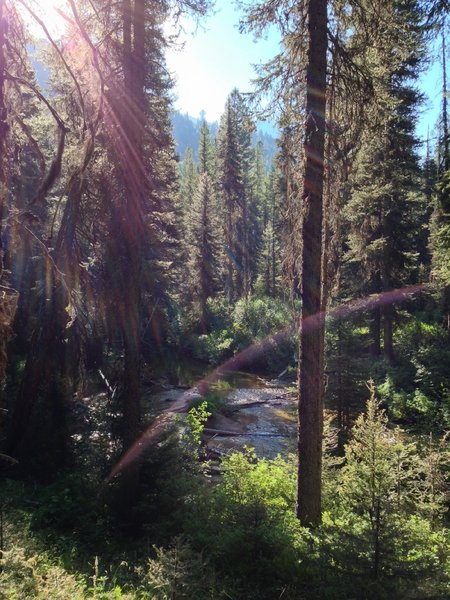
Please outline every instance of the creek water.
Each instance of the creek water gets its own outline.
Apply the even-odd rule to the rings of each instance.
[[[234,450],[246,447],[253,448],[258,457],[274,458],[278,453],[284,456],[294,450],[296,426],[295,400],[292,393],[288,390],[287,385],[283,385],[278,382],[270,382],[254,375],[237,373],[228,382],[231,386],[231,390],[225,393],[225,413],[215,413],[207,422],[204,433],[204,438],[207,450],[210,455],[222,455]]]
[[[203,440],[207,456],[212,459],[245,447],[253,448],[258,457],[274,458],[278,453],[284,456],[295,450],[295,439],[297,424],[295,396],[289,388],[289,383],[276,380],[271,381],[254,374],[239,372],[229,372],[220,377],[211,387],[210,391],[219,407],[206,423],[203,435]],[[166,389],[151,396],[149,404],[159,406],[159,410],[164,410],[183,396],[193,400],[202,397],[195,386],[187,390],[175,387]]]

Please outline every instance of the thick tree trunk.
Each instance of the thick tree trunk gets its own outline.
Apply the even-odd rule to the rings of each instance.
[[[23,376],[15,400],[8,432],[8,452],[20,460],[20,467],[40,477],[50,478],[58,468],[63,467],[66,461],[68,436],[66,429],[66,418],[67,406],[74,391],[75,374],[78,364],[78,340],[67,332],[68,314],[66,310],[70,303],[68,287],[77,288],[79,258],[75,249],[76,227],[79,221],[82,179],[79,175],[71,184],[53,254],[54,264],[48,257],[44,258],[47,270],[45,277],[49,292],[41,300],[40,322],[33,333],[28,352]],[[54,262],[65,275],[64,279],[56,273]]]
[[[140,315],[142,268],[142,247],[144,235],[143,206],[144,196],[148,189],[143,160],[143,145],[145,110],[145,0],[123,0],[122,6],[123,24],[123,63],[124,83],[119,150],[126,196],[118,211],[119,227],[122,243],[122,256],[120,256],[121,280],[123,303],[120,325],[124,352],[124,365],[122,389],[122,440],[124,453],[133,445],[140,432],[141,414],[141,386],[140,381],[141,365]],[[140,466],[135,460],[121,473],[120,484],[120,508],[126,511],[135,502],[138,491]]]
[[[6,21],[5,0],[0,0],[0,278],[1,280],[3,269],[3,255],[2,232],[2,225],[4,216],[6,200],[6,177],[5,168],[6,136],[8,131],[7,116],[7,111],[5,99],[6,68],[5,45],[6,40],[5,37],[7,24]]]
[[[310,0],[307,5],[308,17],[308,48],[306,78],[306,114],[304,147],[305,169],[302,195],[305,208],[302,232],[302,260],[301,283],[302,303],[300,324],[299,373],[299,424],[298,447],[299,459],[297,509],[297,515],[304,526],[317,526],[321,519],[321,476],[323,420],[323,330],[320,314],[322,302],[322,244],[324,161],[326,90],[327,14],[327,0]]]

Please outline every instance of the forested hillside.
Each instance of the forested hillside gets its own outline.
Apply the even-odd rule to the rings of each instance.
[[[172,119],[173,135],[175,140],[177,155],[183,160],[188,149],[192,150],[194,157],[198,158],[198,154],[200,139],[200,132],[204,117],[195,118],[187,114],[183,114],[175,110],[172,114]],[[269,124],[256,122],[254,130],[252,134],[252,144],[256,145],[261,142],[266,164],[270,165],[277,151],[276,139],[266,129],[271,129]],[[217,122],[207,123],[210,133],[214,137],[216,137],[219,126]]]
[[[173,80],[165,59],[185,18],[200,24],[214,8],[212,0],[62,0],[55,3],[60,19],[58,36],[50,25],[46,1],[0,0],[0,547],[0,598],[190,600],[441,599],[450,598],[449,476],[450,470],[450,149],[447,70],[449,1],[445,0],[250,0],[241,3],[239,30],[259,38],[275,28],[281,39],[279,53],[258,69],[253,95],[231,88],[218,124],[173,111]],[[418,80],[439,48],[441,109],[435,136],[422,154],[416,123],[425,106]],[[261,103],[279,132],[277,140],[258,131]]]

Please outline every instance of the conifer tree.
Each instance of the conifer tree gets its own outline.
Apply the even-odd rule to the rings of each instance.
[[[211,176],[214,169],[213,161],[214,163],[213,148],[209,128],[205,120],[203,121],[200,129],[198,159],[198,170],[200,174],[207,173]]]
[[[248,211],[249,215],[248,232],[248,253],[249,259],[248,263],[250,286],[252,291],[258,272],[258,257],[262,247],[262,242],[263,232],[268,219],[268,210],[265,206],[266,200],[266,172],[264,162],[264,148],[262,142],[258,142],[254,149],[250,167],[249,180],[249,192]]]
[[[225,220],[224,231],[226,260],[225,271],[225,289],[228,300],[232,302],[242,296],[247,296],[250,290],[250,273],[249,240],[250,221],[249,214],[249,179],[251,148],[251,134],[253,127],[248,110],[240,92],[236,89],[231,92],[226,104],[225,112],[222,117],[218,137],[218,168],[220,175],[220,189],[223,200],[223,212]]]
[[[218,228],[215,222],[217,217],[214,213],[213,188],[210,176],[206,171],[200,175],[198,187],[194,200],[192,229],[193,261],[193,272],[194,298],[199,304],[202,330],[207,331],[208,322],[207,299],[214,297],[218,287],[217,275],[218,271],[217,259],[218,253],[216,232]]]
[[[445,38],[443,33],[442,51],[443,55],[443,85],[442,120],[443,128],[442,137],[439,141],[442,151],[442,158],[438,166],[438,171],[433,203],[433,211],[430,226],[430,247],[432,255],[432,266],[431,273],[433,282],[437,284],[446,326],[448,339],[450,343],[450,160],[448,120],[447,84]]]
[[[14,280],[20,289],[23,300],[19,306],[20,336],[18,343],[26,356],[25,366],[10,412],[7,446],[12,456],[22,456],[21,469],[36,468],[36,476],[65,463],[68,437],[66,426],[66,401],[73,391],[74,373],[77,369],[76,344],[72,344],[72,331],[68,331],[75,320],[70,289],[75,280],[78,267],[72,233],[77,217],[74,207],[78,200],[79,180],[74,174],[66,181],[68,201],[62,212],[62,218],[52,227],[53,239],[47,228],[48,202],[52,191],[58,187],[61,174],[66,174],[63,163],[68,127],[55,98],[47,98],[38,88],[28,61],[24,26],[20,26],[17,12],[13,9],[8,26],[14,40],[14,53],[16,64],[10,64],[8,75],[17,111],[15,119],[10,123],[12,147],[19,158],[10,179],[9,197],[14,206],[15,216],[11,224],[8,246],[8,261]],[[54,124],[50,127],[43,113],[36,118],[38,107],[44,106]],[[49,146],[52,136],[42,139],[55,124],[57,128],[56,141]],[[90,135],[86,117],[84,143]],[[36,16],[27,3],[23,3],[35,20]],[[41,473],[37,469],[36,461],[39,455]],[[87,114],[78,106],[81,119]],[[63,64],[63,72],[68,75],[67,64]],[[41,243],[40,238],[48,239],[47,244]],[[57,58],[63,59],[60,50]]]
[[[388,426],[388,419],[375,397],[374,384],[370,381],[369,388],[371,395],[366,407],[366,412],[358,417],[353,427],[351,439],[345,449],[345,463],[339,475],[339,498],[344,509],[350,509],[350,525],[354,530],[342,536],[342,548],[338,549],[347,557],[352,556],[352,571],[368,574],[375,580],[395,574],[405,577],[433,572],[435,566],[433,559],[429,561],[425,555],[439,544],[432,530],[433,518],[437,518],[443,507],[442,484],[443,470],[449,458],[444,456],[443,448],[432,444],[425,452],[420,452],[415,443],[408,441],[399,429],[393,429]],[[444,541],[442,550],[448,544]]]
[[[396,159],[400,168],[399,178],[394,187],[403,183],[411,173],[411,164],[415,161],[410,108],[415,103],[415,91],[406,85],[406,79],[419,65],[425,20],[425,10],[432,6],[409,2],[396,4],[388,0],[375,3],[357,2],[344,5],[338,2],[298,3],[280,0],[255,2],[249,6],[244,25],[260,34],[269,23],[275,23],[281,31],[284,51],[260,70],[260,92],[265,93],[271,88],[275,107],[284,101],[281,123],[284,131],[283,162],[292,243],[289,270],[294,292],[299,289],[302,299],[299,365],[299,458],[299,515],[304,523],[317,523],[320,518],[320,453],[323,361],[323,324],[315,324],[321,331],[317,336],[303,328],[304,319],[317,315],[327,307],[326,294],[328,286],[323,286],[328,268],[322,261],[324,160],[325,128],[322,118],[325,113],[327,45],[333,57],[333,81],[340,96],[355,94],[367,104],[370,97],[376,95],[380,114],[387,114],[381,134],[384,139],[383,158]],[[374,274],[391,286],[408,257],[404,248],[395,248],[391,266],[383,275]],[[392,359],[392,311],[388,306],[385,311],[385,353]],[[388,228],[391,233],[400,222],[400,210],[383,214],[389,218]],[[298,73],[307,73],[307,85],[299,85]],[[377,248],[378,252],[389,250],[383,239]],[[366,165],[377,164],[378,156],[373,155]],[[397,155],[393,139],[398,135],[400,141]],[[393,137],[385,136],[385,129],[390,127]],[[406,173],[402,171],[403,160],[407,162]],[[302,482],[302,462],[306,479]]]
[[[432,255],[432,266],[431,270],[432,282],[436,284],[438,288],[446,328],[449,342],[450,342],[450,170],[446,170],[438,176],[434,201],[434,208],[430,228],[430,247]]]
[[[396,33],[401,22],[403,26],[395,44],[399,49],[397,60],[389,59],[390,49],[386,45],[370,55],[374,77],[374,100],[371,123],[365,128],[353,178],[353,188],[346,210],[350,226],[349,243],[351,251],[347,257],[359,266],[360,280],[358,293],[367,294],[380,293],[412,281],[417,261],[417,241],[420,224],[417,220],[417,208],[419,201],[415,191],[419,188],[419,165],[416,150],[417,143],[414,134],[415,118],[419,97],[412,83],[418,72],[423,55],[423,15],[414,2],[407,5],[385,2],[383,6],[383,20],[387,23],[391,17]],[[380,335],[383,324],[383,352],[388,361],[394,361],[393,336],[393,326],[395,311],[393,305],[385,305],[382,310],[378,307],[373,310],[371,320],[372,354],[377,357],[381,352]]]
[[[37,361],[30,356],[16,404],[17,410],[16,426],[10,432],[10,446],[16,446],[24,430],[21,414],[28,413],[27,405],[36,395],[45,373],[40,367],[50,345],[56,359],[65,360],[64,344],[70,311],[72,325],[78,322],[71,300],[76,296],[90,318],[85,329],[100,328],[123,356],[120,393],[123,413],[122,430],[123,451],[133,444],[140,429],[140,373],[143,320],[151,321],[145,330],[152,333],[153,354],[160,348],[171,288],[169,272],[176,273],[177,226],[173,203],[177,193],[175,153],[170,130],[170,80],[165,69],[163,54],[166,42],[161,26],[173,7],[203,14],[208,5],[207,1],[166,3],[157,1],[123,0],[112,11],[102,2],[92,2],[80,9],[79,4],[69,0],[71,11],[71,43],[56,49],[58,65],[63,64],[66,81],[62,85],[60,73],[54,77],[53,97],[67,110],[65,115],[75,123],[73,136],[82,148],[81,161],[69,176],[68,192],[61,195],[62,219],[55,218],[55,227],[59,227],[55,248],[56,266],[66,277],[62,280],[52,271],[53,263],[48,261],[53,279],[45,278],[52,288],[53,305],[42,298],[47,318],[42,328],[38,327],[31,348],[41,347]],[[125,504],[132,500],[136,489],[138,469],[132,468],[123,487]],[[55,382],[67,380],[60,376],[64,364],[54,370]],[[58,411],[63,412],[64,404],[50,391]],[[98,38],[103,40],[101,50],[96,46]],[[64,428],[54,426],[53,431],[62,433]],[[66,133],[61,119],[61,136]],[[83,273],[80,264],[89,265]],[[70,165],[62,164],[65,174]],[[57,152],[61,164],[62,152]]]
[[[281,241],[280,237],[281,225],[279,201],[280,195],[278,188],[278,184],[279,174],[274,166],[265,178],[264,193],[262,205],[262,214],[261,216],[262,232],[258,262],[258,268],[259,280],[262,285],[262,290],[267,294],[273,297],[278,296],[280,283],[279,279],[281,275]]]
[[[191,230],[193,203],[198,184],[198,171],[194,162],[193,151],[189,146],[186,150],[184,159],[180,166],[179,188],[178,199],[178,203],[181,215],[183,231],[185,232],[184,239],[184,253],[187,254],[192,240],[192,234]]]

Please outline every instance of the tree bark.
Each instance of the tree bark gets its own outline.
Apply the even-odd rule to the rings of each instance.
[[[322,284],[322,246],[323,206],[326,87],[327,17],[327,0],[309,0],[307,5],[308,27],[308,48],[306,72],[306,116],[304,145],[305,167],[302,195],[305,211],[302,230],[301,289],[302,299],[299,338],[299,410],[298,451],[299,457],[297,503],[297,515],[304,526],[317,526],[321,519],[321,482],[323,415],[323,368],[324,332],[321,322]]]
[[[381,345],[380,341],[381,331],[381,312],[379,306],[371,311],[370,317],[369,330],[371,343],[370,344],[369,352],[371,357],[375,358],[379,358],[381,354]]]
[[[6,136],[8,131],[7,112],[5,97],[6,69],[6,58],[5,54],[6,32],[7,24],[5,12],[5,0],[0,0],[0,280],[1,280],[3,269],[3,255],[2,232],[2,225],[4,216],[6,199],[6,179],[5,166]]]
[[[393,364],[395,360],[393,341],[393,319],[394,315],[392,306],[385,306],[383,310],[383,350],[385,358],[389,364]]]
[[[123,29],[123,71],[124,83],[122,112],[120,116],[121,128],[121,137],[119,147],[121,166],[124,179],[125,197],[118,211],[119,232],[122,239],[120,262],[121,275],[120,279],[122,288],[120,292],[123,302],[120,324],[124,354],[122,393],[122,443],[125,454],[134,443],[140,432],[141,414],[141,386],[140,382],[141,368],[140,316],[142,267],[142,249],[144,233],[143,205],[144,195],[148,190],[143,159],[143,144],[145,113],[145,0],[123,0],[122,7]],[[140,465],[136,459],[121,474],[119,494],[121,508],[126,511],[135,501],[138,493]]]

